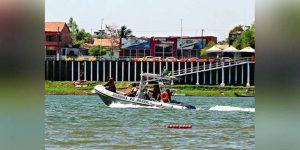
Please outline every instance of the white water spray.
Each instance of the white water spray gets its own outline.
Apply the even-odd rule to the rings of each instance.
[[[208,110],[213,111],[235,111],[250,112],[255,112],[255,108],[245,108],[239,107],[225,106],[221,106],[217,105],[217,106],[212,107]]]
[[[108,107],[113,108],[148,108],[161,109],[159,107],[151,106],[143,106],[139,105],[129,104],[115,103],[113,103]]]

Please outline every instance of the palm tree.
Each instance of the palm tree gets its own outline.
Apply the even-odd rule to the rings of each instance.
[[[124,24],[123,26],[120,26],[122,27],[118,30],[118,34],[120,38],[125,38],[132,35],[132,30],[127,28]]]

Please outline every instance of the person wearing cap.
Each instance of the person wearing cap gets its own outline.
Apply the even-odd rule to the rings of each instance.
[[[108,82],[103,86],[107,87],[108,90],[116,93],[116,87],[114,83],[114,81],[112,77],[109,77],[109,78]]]

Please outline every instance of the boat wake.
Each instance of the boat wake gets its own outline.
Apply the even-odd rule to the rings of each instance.
[[[239,107],[225,106],[221,106],[217,105],[217,106],[212,107],[208,110],[213,111],[235,111],[250,112],[255,112],[255,108],[245,108]]]
[[[143,106],[139,105],[129,104],[116,103],[112,103],[108,106],[111,108],[150,108],[157,109],[161,109],[161,108],[153,106]]]

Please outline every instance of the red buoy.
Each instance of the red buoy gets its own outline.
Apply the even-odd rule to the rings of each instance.
[[[182,124],[169,124],[171,125],[167,125],[167,128],[182,129],[188,129],[192,128],[192,125]]]

